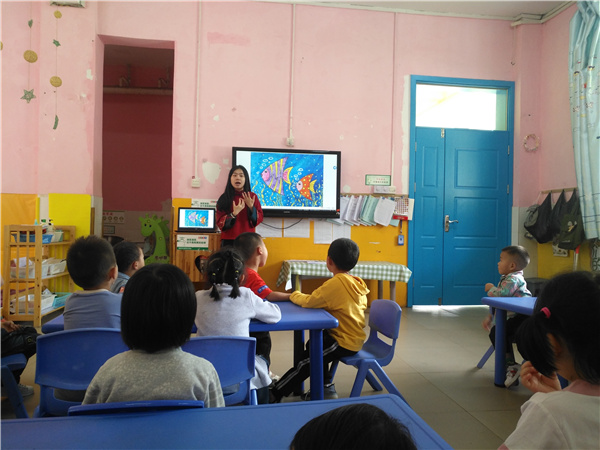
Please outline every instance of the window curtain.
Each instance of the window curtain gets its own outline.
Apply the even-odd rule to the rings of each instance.
[[[570,23],[569,68],[571,120],[577,182],[586,239],[600,238],[600,83],[598,74],[600,62],[600,3],[596,1],[578,1],[577,5],[578,9]]]

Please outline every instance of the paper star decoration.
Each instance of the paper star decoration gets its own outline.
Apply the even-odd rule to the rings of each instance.
[[[34,92],[34,89],[30,89],[32,90],[24,90],[24,95],[20,98],[26,100],[28,104],[33,98],[37,98],[36,97],[33,92]]]

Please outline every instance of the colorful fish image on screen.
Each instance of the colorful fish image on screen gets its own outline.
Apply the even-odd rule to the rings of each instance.
[[[258,196],[266,216],[285,217],[339,217],[340,152],[332,151],[321,151],[233,147],[234,165],[242,165],[248,170],[252,192]]]

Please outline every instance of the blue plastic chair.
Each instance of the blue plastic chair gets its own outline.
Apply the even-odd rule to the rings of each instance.
[[[17,418],[29,418],[28,414],[24,406],[23,399],[17,383],[13,375],[13,371],[25,368],[27,362],[27,358],[23,353],[6,356],[1,358],[1,374],[2,386],[9,399]]]
[[[251,389],[250,382],[255,374],[255,359],[256,339],[248,337],[226,336],[204,336],[202,337],[194,337],[182,346],[183,350],[210,361],[217,371],[224,393],[224,399],[227,406],[243,403],[249,405],[258,405],[256,389]]]
[[[149,401],[113,402],[109,403],[88,404],[70,407],[68,411],[69,416],[93,415],[102,414],[127,413],[138,412],[149,412],[171,410],[200,408],[204,408],[204,402],[200,400],[151,400]]]
[[[34,417],[57,416],[66,416],[70,407],[78,405],[82,402],[67,401],[56,398],[54,394],[55,389],[60,389],[78,391],[85,391],[98,370],[108,359],[117,354],[128,350],[121,337],[120,329],[100,328],[84,328],[65,331],[39,336],[37,340],[36,383],[40,385],[40,403],[34,413]]]
[[[375,377],[379,379],[389,393],[399,396],[402,400],[406,401],[382,368],[390,363],[393,358],[396,344],[398,338],[402,311],[400,306],[394,301],[378,299],[373,301],[370,308],[369,319],[370,334],[362,349],[353,356],[344,357],[339,360],[345,364],[357,367],[358,372],[351,392],[350,397],[360,397],[365,378],[374,390],[381,391],[382,387]],[[392,340],[390,344],[380,339],[379,334],[383,335]],[[333,362],[331,371],[333,376],[337,368],[338,362]]]

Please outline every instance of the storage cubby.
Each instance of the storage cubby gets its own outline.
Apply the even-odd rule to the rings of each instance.
[[[3,282],[2,291],[2,315],[6,320],[21,321],[32,321],[34,327],[41,327],[42,317],[63,307],[67,294],[74,291],[74,285],[66,268],[66,257],[69,247],[75,238],[75,226],[56,226],[55,233],[44,233],[42,225],[8,225],[4,227],[2,273]],[[53,295],[42,295],[46,287]]]

